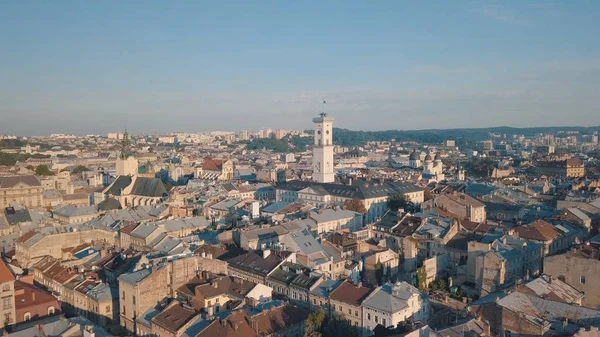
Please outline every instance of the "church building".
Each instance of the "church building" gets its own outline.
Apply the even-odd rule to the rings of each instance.
[[[138,161],[132,152],[128,134],[125,131],[123,138],[121,152],[117,160],[116,165],[117,176],[115,180],[104,189],[101,193],[101,199],[97,201],[98,205],[111,205],[113,209],[150,205],[154,205],[160,203],[168,197],[168,193],[165,186],[159,178],[138,176]]]

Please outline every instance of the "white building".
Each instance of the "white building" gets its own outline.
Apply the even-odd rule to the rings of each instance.
[[[317,182],[324,183],[334,182],[335,178],[333,164],[334,166],[334,151],[332,139],[332,125],[334,120],[332,117],[328,117],[326,113],[321,113],[319,117],[313,118],[313,124],[315,122],[313,152],[313,180]]]
[[[428,322],[430,314],[430,309],[429,302],[426,296],[413,286],[405,282],[399,282],[395,284],[388,283],[380,286],[371,293],[362,303],[363,319],[363,328],[365,328],[367,335],[371,335],[374,328],[379,324],[386,327],[395,326],[411,317],[416,321]]]

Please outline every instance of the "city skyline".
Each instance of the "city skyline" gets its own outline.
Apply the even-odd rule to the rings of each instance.
[[[327,100],[326,110],[338,119],[337,127],[358,130],[458,128],[600,125],[599,98],[595,93],[600,90],[600,45],[595,38],[600,31],[596,21],[600,6],[597,2],[533,1],[459,1],[451,5],[435,3],[401,4],[389,1],[376,6],[354,2],[251,3],[231,2],[216,4],[143,2],[80,3],[72,1],[42,3],[6,2],[0,12],[0,42],[8,51],[0,55],[0,111],[3,121],[0,133],[30,135],[57,133],[98,134],[118,131],[125,124],[132,133],[146,133],[257,130],[268,124],[275,129],[310,129],[309,118],[320,112],[323,99]]]

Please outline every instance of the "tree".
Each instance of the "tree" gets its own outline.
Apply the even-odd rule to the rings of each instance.
[[[304,337],[318,337],[322,335],[323,327],[326,316],[325,311],[321,309],[317,310],[312,312],[309,316],[305,324],[305,328]]]
[[[388,207],[393,211],[397,211],[406,207],[411,204],[410,203],[410,202],[403,194],[399,193],[393,195],[389,197],[388,202]]]
[[[424,201],[432,200],[434,198],[433,194],[429,188],[427,186],[424,191]]]
[[[375,273],[378,284],[378,285],[382,285],[384,281],[384,268],[382,264],[381,264],[379,260],[375,265]]]
[[[32,171],[36,169],[35,168],[33,165],[27,165],[26,167],[27,169]]]
[[[89,171],[89,167],[88,169],[87,167],[82,165],[78,165],[70,172],[73,174],[77,174],[85,171]]]
[[[47,165],[38,165],[35,170],[35,174],[39,176],[49,176],[53,175],[53,172],[49,169]]]
[[[344,207],[346,210],[350,210],[359,213],[364,214],[368,213],[365,207],[363,202],[360,199],[356,198],[352,198],[354,199],[349,199],[344,202]]]
[[[359,337],[359,332],[357,328],[351,324],[350,320],[347,320],[340,316],[333,316],[329,321],[325,327],[323,337]]]

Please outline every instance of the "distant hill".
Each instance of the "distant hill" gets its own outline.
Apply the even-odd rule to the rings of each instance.
[[[361,131],[355,131],[346,129],[334,128],[333,133],[334,144],[344,146],[359,146],[371,141],[389,141],[393,139],[399,142],[410,141],[416,141],[422,143],[435,144],[439,144],[446,140],[451,139],[466,142],[475,142],[490,139],[490,133],[497,134],[505,134],[508,136],[516,135],[533,136],[540,133],[551,133],[555,134],[561,131],[579,131],[579,135],[591,134],[595,131],[600,131],[600,126],[586,127],[543,127],[519,128],[500,126],[501,127],[479,128],[446,129],[410,130]]]
[[[477,142],[490,139],[490,134],[506,134],[508,138],[514,135],[522,135],[529,137],[542,133],[550,133],[555,134],[561,131],[578,131],[580,135],[592,134],[595,130],[600,132],[600,126],[584,127],[542,127],[520,128],[501,126],[500,127],[480,128],[446,129],[408,130],[362,131],[357,131],[339,128],[333,128],[333,141],[335,145],[350,147],[362,146],[368,142],[379,141],[387,141],[408,142],[413,141],[426,144],[441,144],[446,140],[455,140],[457,145],[462,148],[474,148]],[[287,136],[280,140],[273,138],[255,139],[245,142],[251,150],[266,148],[276,152],[282,152],[305,151],[312,143],[312,137]],[[306,131],[312,134],[312,129]]]

